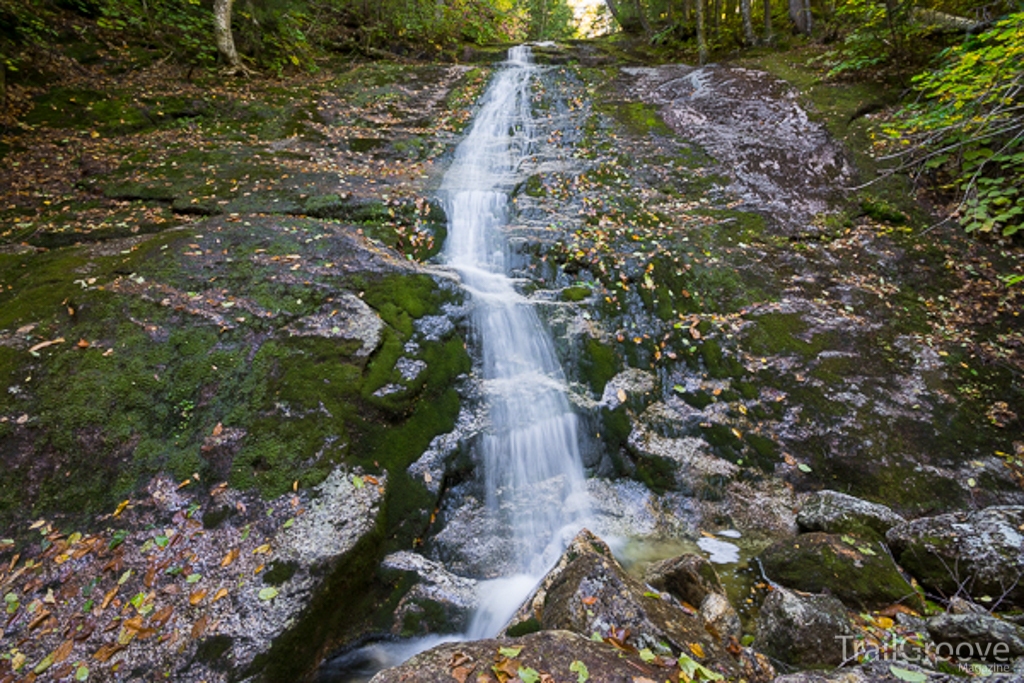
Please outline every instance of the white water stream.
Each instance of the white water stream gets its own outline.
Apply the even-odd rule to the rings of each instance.
[[[576,417],[570,409],[564,375],[555,355],[551,336],[542,324],[532,303],[519,293],[505,271],[509,246],[504,233],[510,217],[510,192],[521,179],[520,168],[531,152],[535,129],[531,103],[538,68],[532,62],[529,46],[511,48],[507,62],[493,79],[468,134],[456,149],[454,160],[443,181],[441,193],[450,223],[445,253],[448,264],[459,273],[471,298],[474,335],[480,350],[489,424],[481,445],[488,509],[510,541],[506,546],[518,574],[481,585],[481,604],[467,634],[471,639],[493,636],[558,556],[589,512],[578,442]]]
[[[558,557],[588,516],[590,510],[578,445],[577,420],[570,408],[564,374],[556,358],[550,334],[540,321],[533,303],[519,293],[505,271],[509,247],[505,233],[510,217],[511,192],[522,179],[519,169],[530,156],[536,129],[530,105],[538,73],[528,46],[511,48],[507,62],[499,69],[482,99],[481,107],[444,178],[440,192],[449,220],[445,254],[448,265],[458,272],[470,297],[474,338],[479,350],[489,425],[480,443],[488,509],[507,541],[500,546],[515,559],[495,558],[496,564],[514,566],[513,574],[479,584],[481,602],[465,634],[427,637],[368,646],[338,659],[333,665],[341,671],[340,678],[326,671],[328,680],[364,681],[379,669],[395,665],[421,651],[448,640],[485,638],[496,635]]]

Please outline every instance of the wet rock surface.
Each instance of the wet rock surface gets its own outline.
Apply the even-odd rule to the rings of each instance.
[[[783,230],[800,231],[816,214],[831,211],[853,172],[840,145],[834,142],[821,124],[811,121],[789,85],[764,72],[716,65],[697,68],[679,65],[648,69],[623,69],[623,77],[636,79],[628,85],[633,96],[659,106],[665,123],[678,134],[701,145],[733,175],[733,183],[729,188],[742,196],[747,205],[779,222]]]
[[[407,572],[415,576],[415,585],[405,593],[395,610],[395,621],[392,631],[395,635],[407,637],[432,633],[459,631],[463,629],[478,602],[477,582],[451,573],[442,565],[415,553],[400,550],[385,557],[381,566],[386,571]]]
[[[896,604],[901,604],[920,612],[924,607],[922,599],[893,561],[886,547],[879,542],[848,535],[838,535],[815,532],[800,535],[792,539],[783,539],[770,546],[758,558],[768,578],[789,588],[811,593],[828,592],[853,609],[864,611],[878,610]]]
[[[1024,537],[1020,528],[1024,523],[1024,506],[1001,506],[970,513],[954,513],[918,519],[892,528],[886,535],[887,542],[893,549],[900,564],[913,574],[922,584],[944,596],[951,597],[964,593],[975,599],[985,598],[986,602],[997,602],[1003,607],[1024,607],[1024,587],[1020,582],[1024,560]]]
[[[528,628],[568,630],[586,636],[594,633],[617,640],[637,650],[646,648],[656,652],[666,643],[674,653],[692,652],[690,643],[697,643],[706,657],[700,658],[703,664],[721,673],[735,672],[737,661],[726,652],[723,635],[714,636],[705,630],[703,621],[695,609],[684,606],[666,594],[658,595],[625,573],[605,543],[585,529],[574,539],[553,569],[543,579],[539,588],[526,600],[504,632],[515,633]]]

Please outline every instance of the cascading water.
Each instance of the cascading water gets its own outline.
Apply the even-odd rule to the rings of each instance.
[[[518,292],[505,270],[509,245],[503,233],[509,222],[511,193],[520,180],[520,166],[530,156],[535,129],[531,108],[532,88],[538,73],[528,46],[512,47],[507,61],[491,83],[472,126],[456,150],[454,161],[444,177],[440,193],[449,219],[445,256],[449,265],[459,273],[471,299],[473,331],[480,351],[484,396],[488,404],[489,426],[480,443],[488,508],[505,537],[502,551],[513,556],[514,574],[480,584],[480,604],[465,635],[434,636],[402,642],[376,644],[356,650],[328,663],[321,671],[321,681],[366,681],[371,674],[443,641],[459,638],[478,639],[495,635],[560,554],[571,535],[578,530],[590,512],[578,444],[576,418],[570,409],[564,376],[555,356],[552,340],[531,302]],[[509,565],[504,556],[495,564]]]
[[[518,575],[482,588],[482,604],[467,635],[474,638],[493,635],[540,576],[556,560],[570,534],[576,531],[587,513],[583,468],[578,447],[576,418],[568,403],[564,376],[555,356],[552,341],[531,302],[519,293],[504,270],[509,246],[503,232],[508,223],[511,192],[520,179],[519,170],[531,151],[535,127],[531,109],[532,87],[538,73],[528,46],[511,48],[506,66],[498,72],[485,95],[473,125],[456,150],[454,162],[446,174],[440,191],[450,220],[445,254],[449,265],[459,273],[472,301],[472,323],[481,355],[485,398],[488,404],[489,426],[481,444],[488,508],[507,537]]]

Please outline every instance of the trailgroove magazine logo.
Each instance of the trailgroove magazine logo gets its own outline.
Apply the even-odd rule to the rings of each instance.
[[[882,644],[874,644],[864,641],[853,635],[839,635],[834,638],[842,642],[843,662],[885,661],[927,665],[942,661],[968,674],[1012,673],[1014,657],[1009,644],[1004,642],[974,642],[965,640],[954,642],[914,642],[898,640]]]

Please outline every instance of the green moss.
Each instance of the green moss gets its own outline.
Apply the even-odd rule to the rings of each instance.
[[[509,637],[516,638],[538,632],[544,629],[542,625],[536,617],[531,616],[527,619],[512,625],[506,630],[505,635]]]
[[[578,285],[563,289],[561,293],[561,299],[565,301],[575,302],[579,302],[589,297],[594,292],[591,288],[586,286]]]
[[[273,561],[270,566],[262,575],[264,583],[273,586],[280,586],[290,579],[295,573],[299,566],[297,562],[289,561]]]
[[[752,353],[760,355],[796,354],[808,360],[815,358],[822,350],[833,346],[829,334],[825,333],[810,335],[810,339],[805,339],[808,325],[799,313],[770,313],[750,318],[754,324],[747,333],[747,344]]]
[[[588,337],[584,344],[583,354],[578,365],[582,379],[588,383],[594,393],[598,395],[602,394],[606,385],[617,373],[620,367],[620,363],[613,347],[603,344],[597,340]]]
[[[229,636],[223,635],[216,635],[203,639],[197,646],[195,657],[198,661],[211,665],[217,669],[226,669],[230,667],[230,662],[226,661],[224,656],[228,653],[233,643],[233,639]]]
[[[605,113],[610,114],[633,134],[638,136],[657,135],[671,135],[672,131],[663,121],[654,106],[641,102],[621,102],[604,108]]]

